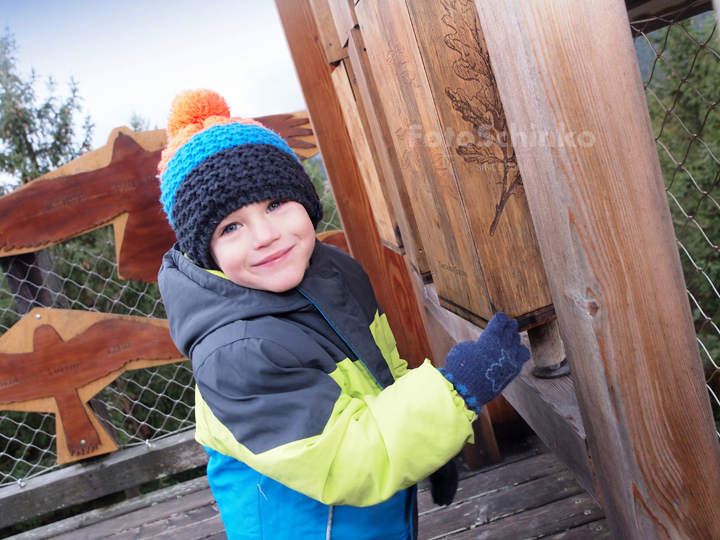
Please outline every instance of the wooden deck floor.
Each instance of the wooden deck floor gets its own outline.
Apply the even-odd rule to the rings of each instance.
[[[425,482],[421,483],[418,499],[420,516],[419,535],[421,540],[465,540],[474,539],[517,540],[541,538],[555,540],[611,540],[602,512],[557,459],[534,435],[504,450],[505,462],[478,471],[461,473],[460,485],[454,504],[440,509],[433,505]],[[108,508],[97,510],[15,536],[14,540],[97,540],[109,538],[116,540],[201,540],[219,540],[227,538],[206,478],[202,477],[191,481],[132,499]]]

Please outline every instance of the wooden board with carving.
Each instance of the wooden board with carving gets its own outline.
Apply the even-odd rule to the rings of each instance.
[[[135,133],[123,127],[114,129],[105,146],[87,154],[27,184],[0,198],[0,256],[9,256],[36,251],[110,224],[114,226],[118,275],[124,279],[149,282],[156,282],[162,256],[177,241],[159,202],[160,192],[156,174],[161,152],[166,142],[165,130]],[[284,138],[300,159],[312,157],[318,152],[306,112],[257,118],[261,122]]]
[[[441,141],[438,145],[422,144],[423,134],[440,133],[442,128],[434,105],[432,94],[404,0],[363,0],[356,8],[356,12],[386,116],[394,137],[393,143],[399,156],[404,180],[411,198],[431,270],[445,307],[483,327],[495,311],[488,301],[488,294],[466,217],[458,209],[461,196],[447,150]]]
[[[467,218],[487,289],[489,303],[496,309],[519,319],[521,327],[527,328],[555,318],[551,298],[518,165],[487,49],[473,0],[443,1],[437,2],[406,2],[409,11],[442,128],[436,139],[428,132],[419,144],[432,146],[441,142],[448,148],[461,196],[454,207]],[[523,138],[518,144],[529,144]]]
[[[155,281],[163,253],[174,244],[175,236],[164,215],[159,200],[160,192],[156,176],[161,150],[165,143],[164,131],[155,131],[152,144],[140,145],[129,130],[121,128],[113,131],[105,147],[75,160],[64,167],[37,179],[0,198],[0,243],[2,256],[31,252],[110,224],[115,228],[116,252],[119,273],[122,278],[140,281]],[[110,159],[103,163],[105,154],[110,154]]]
[[[116,444],[88,405],[88,401],[106,386],[126,371],[176,362],[185,360],[172,342],[166,320],[78,311],[37,308],[26,315],[0,338],[0,410],[44,412],[54,413],[56,417],[57,457],[59,463],[67,463],[117,450]]]

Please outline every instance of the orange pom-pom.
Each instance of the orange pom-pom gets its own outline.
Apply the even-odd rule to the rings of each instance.
[[[230,110],[225,99],[214,91],[203,89],[185,91],[177,95],[172,104],[168,118],[167,133],[169,138],[175,137],[180,130],[186,126],[193,124],[201,126],[206,119],[216,116],[230,118]]]
[[[158,167],[160,178],[165,171],[169,162],[179,148],[186,143],[196,134],[213,126],[233,123],[252,124],[264,127],[261,123],[251,119],[238,118],[230,117],[230,111],[225,99],[215,92],[207,89],[189,90],[180,93],[173,100],[168,118],[167,133],[168,141],[166,147],[163,151]]]

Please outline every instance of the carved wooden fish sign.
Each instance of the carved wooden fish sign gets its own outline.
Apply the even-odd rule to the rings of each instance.
[[[110,224],[114,225],[118,275],[124,279],[148,282],[155,282],[163,254],[173,245],[176,239],[159,202],[160,192],[157,177],[157,167],[166,139],[165,131],[132,132],[127,128],[118,128],[113,131],[104,147],[89,153],[27,184],[0,198],[0,256],[16,255],[35,251]],[[258,118],[262,123],[282,136],[302,160],[318,152],[305,112]]]
[[[62,463],[114,451],[117,447],[87,404],[92,397],[125,371],[185,360],[173,344],[166,321],[145,318],[102,314],[68,310],[55,310],[39,308],[32,311],[0,338],[0,410],[19,410],[56,413],[58,462]]]

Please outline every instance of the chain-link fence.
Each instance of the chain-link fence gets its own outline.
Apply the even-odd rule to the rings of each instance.
[[[634,22],[635,44],[674,223],[707,380],[716,419],[720,426],[720,209],[720,114],[717,109],[720,90],[720,49],[714,13],[708,12],[686,19],[685,15],[692,5],[666,16]],[[166,317],[157,285],[118,279],[113,230],[108,226],[35,254],[3,261],[0,289],[0,336],[34,306],[42,306],[161,318]],[[102,391],[90,404],[122,447],[140,445],[194,427],[192,373],[188,361],[170,365],[127,372]],[[0,486],[25,480],[56,468],[55,421],[53,414],[0,411]],[[325,217],[317,232],[340,229],[339,217],[319,157],[304,162],[324,203]]]
[[[166,317],[157,284],[126,281],[118,277],[113,227],[105,227],[36,253],[2,260],[2,280],[0,284],[0,335],[4,334],[28,311],[39,306],[158,318]],[[89,404],[122,449],[147,443],[194,427],[194,386],[190,362],[185,362],[126,372],[103,390]],[[25,412],[0,411],[0,486],[17,482],[22,484],[30,478],[57,468],[55,419],[53,414]],[[305,161],[305,165],[323,201],[325,216],[317,232],[340,229],[339,217],[319,156]]]
[[[720,48],[715,13],[710,11],[686,18],[707,2],[698,1],[663,16],[634,22],[635,47],[645,88],[648,105],[677,239],[706,377],[716,420],[716,426],[720,426],[720,294],[720,186],[720,114],[718,100],[720,96]]]

